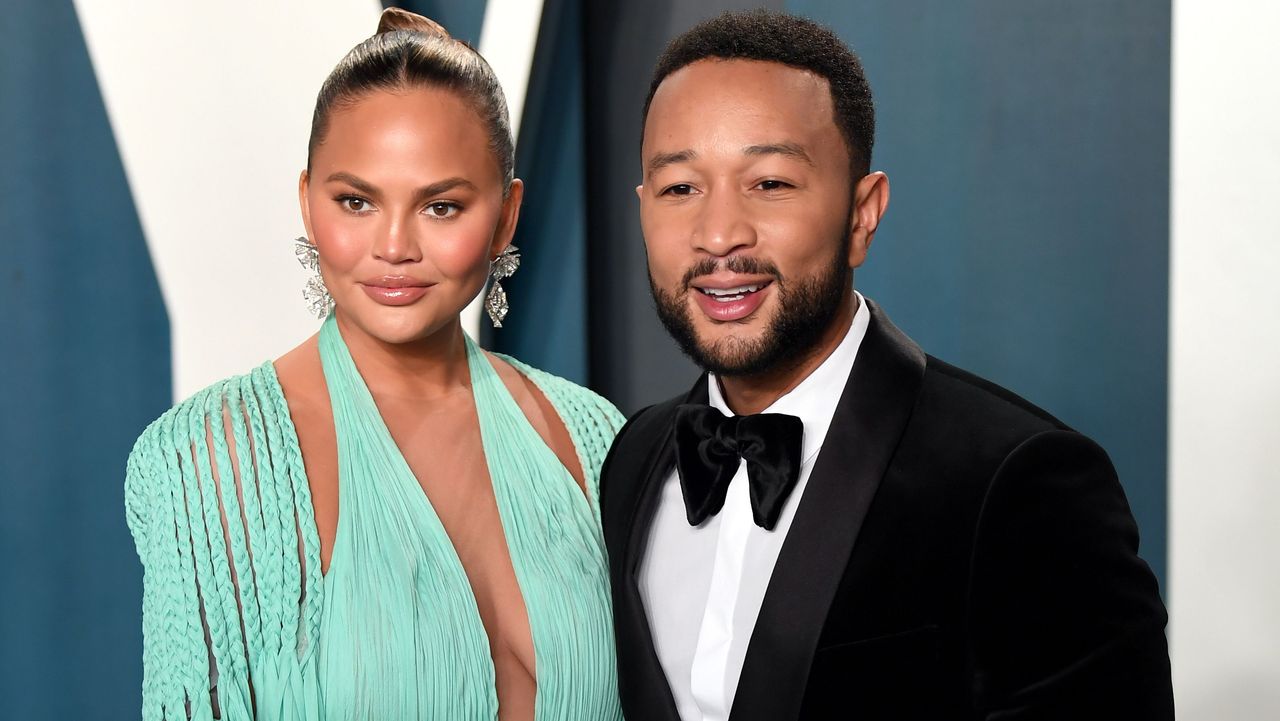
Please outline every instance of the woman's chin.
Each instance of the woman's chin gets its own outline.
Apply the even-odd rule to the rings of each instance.
[[[344,312],[340,306],[337,313],[344,316],[361,332],[382,343],[397,345],[418,342],[457,325],[460,311],[445,314],[438,309],[409,307],[394,307],[359,308],[357,312]]]

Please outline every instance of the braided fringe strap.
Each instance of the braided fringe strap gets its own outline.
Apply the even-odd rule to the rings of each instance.
[[[599,503],[599,473],[614,438],[627,420],[612,403],[589,389],[562,378],[533,367],[506,355],[497,354],[534,382],[555,408],[570,433],[586,483],[598,528],[601,521]]]
[[[319,542],[296,434],[273,368],[269,362],[251,373],[216,384],[171,409],[149,426],[136,443],[126,465],[125,496],[126,518],[144,569],[143,610],[143,720],[152,721],[191,719],[213,721],[215,697],[220,720],[254,719],[251,684],[258,660],[274,662],[284,654],[304,664],[318,627],[321,604]]]

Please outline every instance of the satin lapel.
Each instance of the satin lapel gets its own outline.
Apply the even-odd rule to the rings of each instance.
[[[870,300],[871,320],[803,496],[775,566],[748,648],[731,713],[730,721],[780,721],[798,718],[816,646],[864,519],[909,418],[924,373],[925,357],[919,347],[896,328]]]
[[[630,533],[625,561],[627,574],[636,579],[648,539],[662,485],[674,466],[674,429],[675,407],[681,404],[709,404],[709,394],[707,388],[707,375],[703,373],[690,391],[678,402],[671,405],[669,413],[669,422],[665,423],[662,439],[651,457],[638,493],[634,514],[629,525]]]
[[[655,433],[659,438],[640,473],[640,480],[627,530],[628,536],[620,567],[615,569],[615,622],[619,635],[620,667],[619,683],[627,718],[631,721],[679,721],[676,705],[656,651],[639,587],[639,572],[664,482],[674,466],[674,409],[681,403],[708,403],[707,376],[703,374],[686,397],[665,403],[659,412],[663,427]]]

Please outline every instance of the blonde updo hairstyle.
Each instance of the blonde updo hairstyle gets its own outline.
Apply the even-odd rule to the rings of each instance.
[[[324,142],[331,112],[357,102],[366,94],[376,91],[404,91],[416,88],[441,88],[450,90],[471,103],[487,126],[491,150],[502,174],[504,196],[508,193],[514,176],[514,146],[506,100],[495,74],[487,62],[465,42],[452,38],[441,25],[425,17],[396,8],[388,8],[382,13],[376,34],[354,47],[337,65],[320,88],[314,111],[308,149],[308,170],[313,152]]]

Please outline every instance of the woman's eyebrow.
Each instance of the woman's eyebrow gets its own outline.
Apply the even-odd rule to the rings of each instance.
[[[430,184],[417,189],[414,193],[415,199],[422,199],[443,193],[459,187],[473,190],[477,187],[470,181],[459,176],[454,176]],[[336,172],[327,178],[325,182],[340,182],[348,184],[360,192],[372,196],[378,195],[378,189],[370,183],[350,173],[344,172]]]
[[[417,190],[414,196],[420,200],[424,199],[447,192],[456,188],[462,188],[472,190],[476,190],[475,184],[468,180],[459,176],[455,176],[432,183]]]
[[[355,188],[360,192],[370,195],[376,195],[378,191],[376,187],[354,175],[346,172],[335,172],[326,179],[326,182],[343,182]]]

